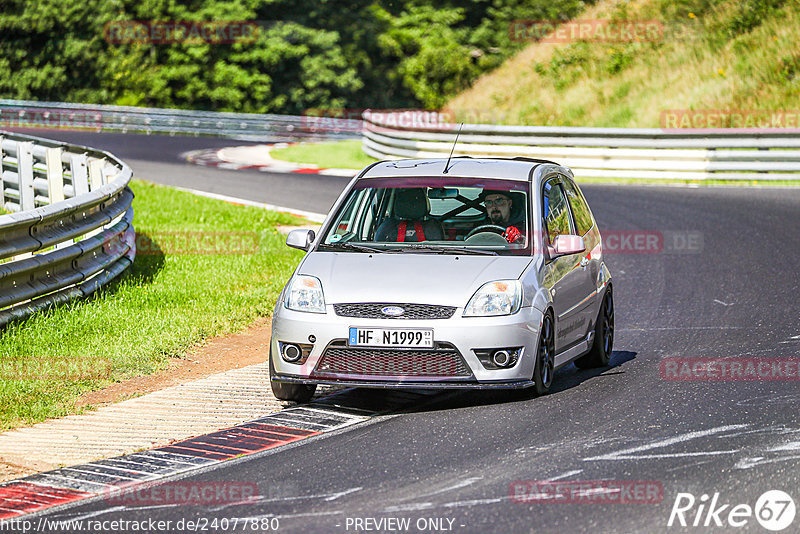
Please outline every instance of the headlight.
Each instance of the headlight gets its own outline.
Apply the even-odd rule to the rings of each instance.
[[[522,298],[522,290],[520,280],[501,280],[487,283],[482,286],[472,297],[466,307],[464,312],[464,316],[492,316],[509,315],[515,313],[520,309]]]
[[[298,275],[293,280],[290,287],[287,292],[285,302],[287,308],[296,311],[318,313],[326,313],[324,296],[320,280],[312,276],[302,275]]]

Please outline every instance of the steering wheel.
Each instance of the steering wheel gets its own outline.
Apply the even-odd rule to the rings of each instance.
[[[495,232],[501,235],[506,232],[506,228],[498,225],[492,224],[487,224],[476,227],[468,233],[465,239],[467,239],[479,232],[490,231]]]

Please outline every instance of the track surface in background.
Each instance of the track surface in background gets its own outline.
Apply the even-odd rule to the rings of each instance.
[[[188,163],[181,157],[182,153],[194,150],[258,144],[250,141],[204,137],[181,137],[57,130],[8,128],[11,131],[93,147],[113,153],[132,167],[135,178],[162,184],[193,189],[318,213],[327,213],[336,197],[349,181],[348,177],[325,176],[306,174],[288,178],[285,174],[264,172],[256,170],[223,170]]]
[[[425,402],[318,439],[234,462],[185,478],[184,482],[237,481],[257,484],[262,498],[256,502],[205,507],[115,506],[101,500],[47,513],[49,519],[72,518],[154,520],[279,517],[280,532],[353,532],[353,518],[410,518],[413,533],[418,519],[444,518],[455,532],[599,532],[710,531],[703,527],[680,529],[666,527],[677,493],[719,495],[719,504],[731,504],[720,516],[724,522],[732,506],[742,503],[752,506],[765,490],[789,491],[800,509],[800,389],[797,381],[676,382],[662,379],[658,363],[665,357],[796,358],[800,347],[798,291],[800,287],[800,189],[636,187],[587,185],[583,188],[602,231],[683,231],[702,234],[702,248],[696,253],[609,254],[606,259],[614,278],[617,330],[614,353],[609,368],[582,372],[571,365],[557,373],[551,394],[541,398],[502,392],[447,392],[427,397]],[[151,137],[81,134],[80,142],[109,150],[131,163],[138,178],[199,189],[307,210],[325,212],[348,180],[337,178],[197,168],[169,158],[185,149]],[[509,493],[514,481],[543,481],[651,480],[663,485],[663,501],[655,504],[514,502]],[[354,390],[351,398],[360,405],[379,402],[380,391]],[[742,532],[765,532],[752,516]],[[199,139],[191,148],[217,146],[218,140]],[[786,532],[797,530],[800,516]],[[686,516],[694,521],[697,505]],[[162,155],[148,157],[148,147]]]

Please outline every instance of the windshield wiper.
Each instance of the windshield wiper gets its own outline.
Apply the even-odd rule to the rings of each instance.
[[[375,253],[390,253],[398,251],[382,248],[372,247],[360,244],[346,242],[341,243],[329,244],[321,244],[319,247],[320,250],[343,251],[353,250],[362,252]]]
[[[463,247],[441,246],[421,244],[416,244],[404,245],[401,249],[397,249],[401,251],[406,249],[419,250],[429,250],[433,252],[446,253],[452,252],[465,254],[484,255],[498,255],[498,253],[494,251]]]

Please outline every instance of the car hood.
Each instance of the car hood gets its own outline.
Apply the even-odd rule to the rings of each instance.
[[[486,282],[501,279],[518,279],[533,258],[525,256],[442,255],[427,253],[389,253],[379,254],[324,252],[314,252],[307,255],[297,273],[311,275],[320,279],[327,304],[363,302],[422,303],[463,307],[478,288]]]

